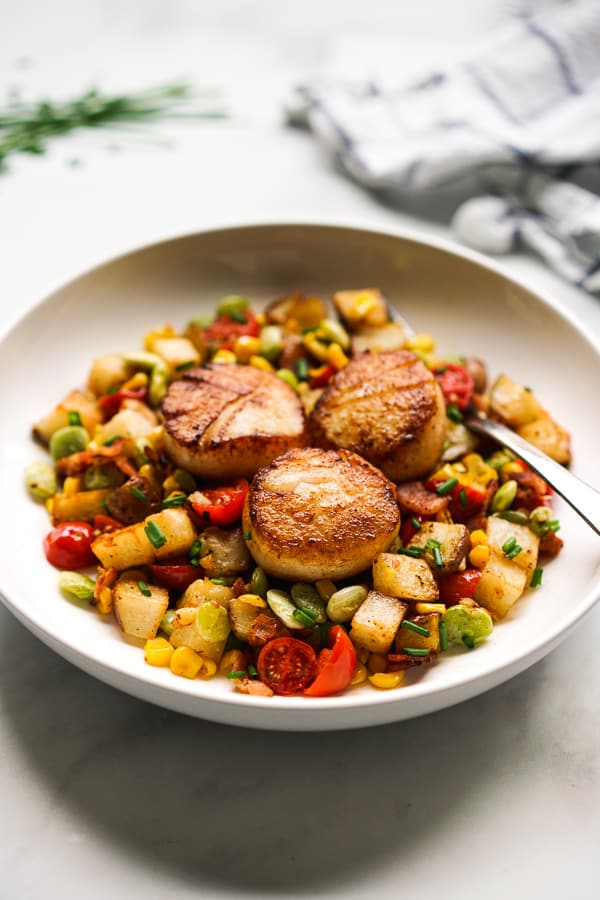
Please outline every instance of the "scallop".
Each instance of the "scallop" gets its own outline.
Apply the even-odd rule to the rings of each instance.
[[[355,453],[345,450],[327,450],[316,448],[292,449],[259,471],[251,484],[244,508],[243,526],[248,548],[255,561],[271,575],[289,580],[310,581],[321,579],[344,579],[368,569],[376,555],[389,547],[399,531],[400,515],[394,487],[380,471]]]
[[[166,451],[178,465],[203,478],[225,480],[250,476],[288,449],[304,445],[306,441],[304,412],[299,398],[291,387],[275,375],[252,367],[224,364],[209,364],[187,371],[183,377],[170,385],[161,404],[161,412],[164,425]]]
[[[375,354],[364,353],[352,358],[346,366],[336,374],[315,405],[309,420],[313,443],[326,448],[344,448],[356,452],[382,470],[387,477],[398,482],[417,479],[429,474],[441,455],[446,435],[447,423],[443,395],[433,375],[416,355],[403,349]]]

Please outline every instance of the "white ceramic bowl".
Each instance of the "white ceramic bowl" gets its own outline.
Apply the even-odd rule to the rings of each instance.
[[[415,682],[386,693],[363,687],[334,698],[252,698],[238,694],[227,680],[189,681],[144,664],[142,650],[122,640],[115,623],[108,624],[86,606],[66,602],[56,587],[56,572],[44,559],[41,542],[49,527],[46,511],[29,499],[23,486],[23,466],[41,455],[29,437],[31,424],[75,386],[83,386],[90,361],[97,354],[139,347],[142,334],[152,326],[169,321],[182,326],[191,315],[212,309],[217,298],[227,293],[244,293],[258,304],[295,288],[328,295],[342,287],[379,286],[418,328],[435,334],[442,352],[481,355],[493,373],[505,371],[535,389],[542,402],[573,435],[575,473],[597,485],[600,432],[596,415],[600,349],[556,303],[533,293],[478,256],[446,244],[424,242],[407,233],[391,234],[336,226],[289,224],[240,227],[190,235],[136,251],[91,271],[56,292],[25,317],[2,342],[0,356],[0,398],[3,425],[0,437],[0,488],[3,501],[0,546],[0,591],[12,612],[50,647],[89,673],[135,696],[191,715],[242,726],[294,730],[360,727],[414,717],[455,703],[495,686],[548,654],[594,604],[600,593],[600,541],[562,501],[555,504],[566,545],[563,553],[546,568],[543,587],[523,598],[486,644],[471,652],[449,653]]]

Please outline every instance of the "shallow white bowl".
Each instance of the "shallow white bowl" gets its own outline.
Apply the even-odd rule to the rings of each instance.
[[[531,292],[476,255],[442,243],[426,243],[407,233],[391,234],[336,226],[284,224],[241,227],[191,235],[136,251],[91,271],[56,292],[22,320],[0,344],[0,397],[3,425],[0,440],[0,487],[4,511],[0,527],[0,593],[13,613],[50,647],[89,673],[135,696],[191,715],[242,726],[294,730],[360,727],[413,717],[456,703],[497,685],[540,659],[568,634],[600,596],[600,541],[564,503],[555,504],[566,545],[562,554],[546,568],[543,587],[524,597],[487,643],[473,652],[451,652],[414,682],[387,693],[363,687],[334,698],[252,698],[238,694],[227,680],[189,681],[144,664],[142,650],[123,641],[115,624],[105,622],[86,606],[67,602],[56,588],[56,571],[45,561],[40,543],[49,526],[44,508],[31,502],[23,488],[23,466],[42,455],[29,438],[31,424],[75,386],[83,386],[90,361],[96,355],[139,347],[142,334],[152,326],[169,321],[180,326],[192,315],[212,309],[217,298],[227,293],[243,293],[259,304],[294,288],[326,295],[341,287],[379,286],[418,328],[436,335],[441,352],[483,356],[493,374],[504,371],[534,388],[544,405],[573,435],[575,473],[597,485],[600,431],[596,414],[600,348],[554,301]]]

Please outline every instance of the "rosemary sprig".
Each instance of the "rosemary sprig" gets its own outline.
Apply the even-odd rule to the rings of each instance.
[[[70,133],[80,128],[103,128],[143,123],[165,119],[207,119],[226,118],[226,113],[217,101],[216,95],[211,92],[198,93],[188,85],[182,83],[161,86],[142,92],[119,95],[106,95],[95,89],[88,91],[79,98],[66,101],[56,102],[45,99],[36,103],[25,103],[14,98],[4,110],[0,110],[0,172],[5,167],[7,158],[18,153],[43,154],[52,138]]]

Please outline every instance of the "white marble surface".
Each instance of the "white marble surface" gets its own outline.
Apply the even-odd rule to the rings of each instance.
[[[496,898],[598,896],[600,817],[599,609],[590,615],[558,650],[520,677],[468,703],[422,719],[362,732],[296,735],[242,731],[193,720],[143,704],[100,684],[52,654],[0,607],[1,898],[142,898],[323,896],[328,897]],[[0,330],[65,279],[114,254],[168,235],[239,220],[326,216],[371,224],[416,223],[427,233],[446,234],[440,208],[427,221],[412,211],[387,210],[339,176],[307,135],[282,128],[278,104],[291,82],[323,66],[366,67],[413,72],[453,55],[521,4],[489,0],[420,3],[227,0],[54,1],[4,0],[0,10],[0,93],[17,82],[32,93],[69,93],[94,82],[108,87],[141,86],[182,75],[225,86],[236,117],[231,122],[158,130],[176,141],[169,149],[129,139],[118,153],[106,151],[110,135],[81,136],[58,142],[47,157],[18,159],[0,182]],[[533,259],[508,258],[507,268],[560,298],[599,335],[600,303],[565,285]]]

